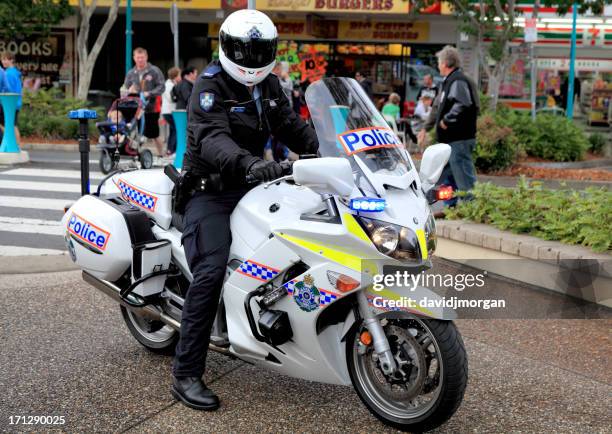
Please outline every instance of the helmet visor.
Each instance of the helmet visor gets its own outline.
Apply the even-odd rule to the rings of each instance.
[[[277,38],[271,39],[260,39],[242,38],[231,36],[224,32],[220,32],[220,40],[221,46],[227,58],[237,65],[247,68],[261,68],[270,64],[275,60],[277,45]]]

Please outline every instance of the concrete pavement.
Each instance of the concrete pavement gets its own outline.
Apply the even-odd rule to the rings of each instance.
[[[392,432],[368,413],[351,388],[318,384],[284,377],[217,354],[210,354],[206,381],[222,398],[222,409],[213,413],[199,413],[175,402],[169,393],[171,359],[146,352],[130,335],[122,321],[118,307],[108,298],[82,282],[78,272],[0,276],[0,296],[4,300],[0,324],[0,391],[0,430],[11,432],[43,432],[54,426],[8,426],[10,415],[65,415],[66,425],[54,428],[67,432]],[[612,388],[610,331],[612,320],[463,320],[458,323],[469,355],[470,377],[464,401],[457,414],[437,432],[609,432]],[[511,282],[494,282],[501,290],[520,291]]]

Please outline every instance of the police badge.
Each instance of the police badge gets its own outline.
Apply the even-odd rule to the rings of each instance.
[[[314,280],[312,276],[307,274],[304,278],[304,280],[296,283],[294,287],[293,296],[295,301],[300,308],[306,312],[310,312],[318,309],[320,302],[320,292],[314,285]]]
[[[214,94],[209,92],[202,92],[199,99],[200,101],[200,107],[206,112],[210,111],[214,103]]]

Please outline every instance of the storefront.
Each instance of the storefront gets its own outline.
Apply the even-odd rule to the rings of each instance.
[[[0,52],[9,52],[15,55],[16,65],[22,74],[23,85],[25,89],[34,90],[41,88],[48,88],[55,87],[60,89],[68,95],[73,95],[76,87],[75,79],[76,73],[75,30],[57,28],[52,30],[48,36],[34,35],[26,38],[6,39],[0,39]]]

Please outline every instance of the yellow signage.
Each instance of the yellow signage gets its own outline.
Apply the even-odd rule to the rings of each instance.
[[[257,0],[257,7],[259,10],[272,11],[287,11],[320,12],[355,13],[378,14],[404,14],[408,12],[410,3],[406,0]]]
[[[366,41],[385,41],[418,42],[428,42],[429,38],[429,22],[380,22],[350,21],[340,21],[338,29],[338,39],[343,40]]]
[[[170,8],[175,1],[177,6],[182,9],[220,9],[220,0],[139,0],[131,0],[132,7],[137,8]],[[97,6],[105,7],[109,7],[113,4],[113,0],[97,0]],[[72,6],[79,7],[79,0],[69,0],[69,4]],[[119,5],[121,7],[125,7],[127,2],[124,0],[120,0]],[[85,0],[86,5],[91,5],[92,0]]]
[[[429,22],[415,22],[411,23],[401,22],[376,22],[324,20],[323,23],[331,30],[325,39],[332,39],[346,41],[353,41],[374,42],[378,41],[405,42],[429,42]],[[312,34],[306,20],[283,20],[275,22],[280,39],[287,40],[311,40],[320,39]],[[218,37],[220,23],[209,23],[209,37]]]

